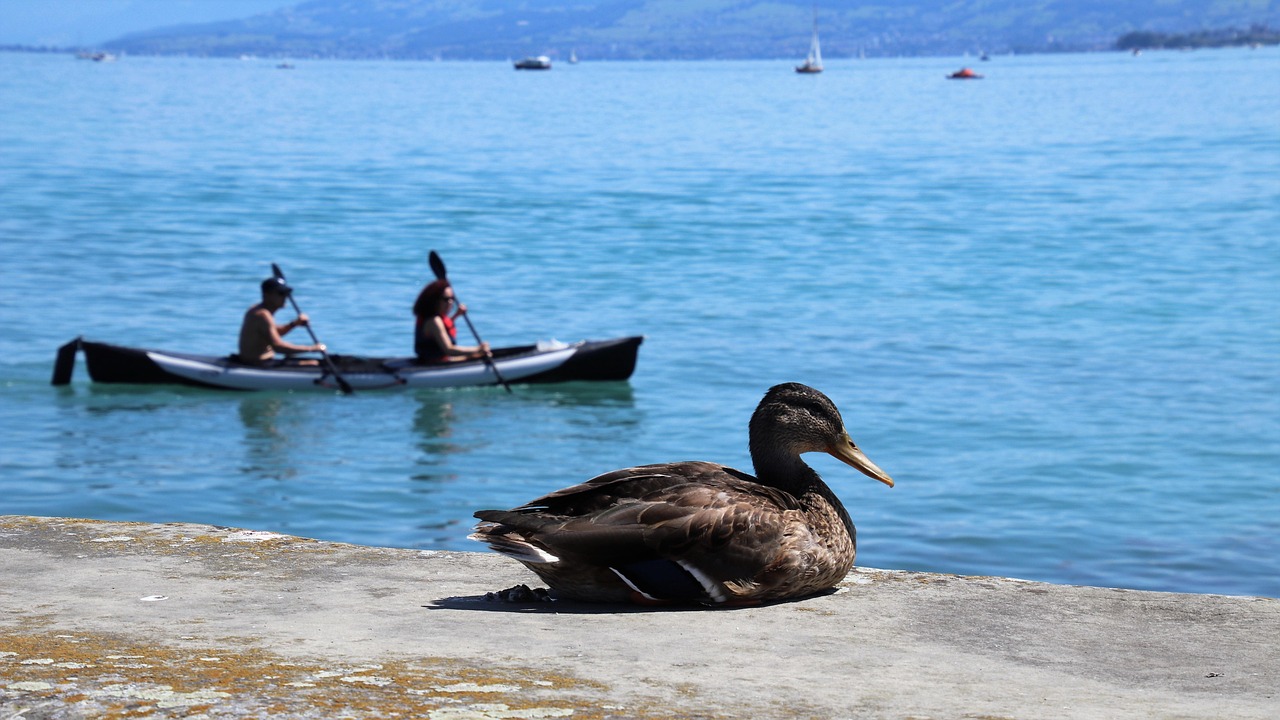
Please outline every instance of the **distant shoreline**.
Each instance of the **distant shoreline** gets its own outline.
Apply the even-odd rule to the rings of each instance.
[[[1009,53],[1019,55],[1084,53],[1121,51],[1210,49],[1234,47],[1255,47],[1280,45],[1280,31],[1264,25],[1255,25],[1246,30],[1230,28],[1183,33],[1164,33],[1148,31],[1137,31],[1123,34],[1109,47],[1069,47],[1051,44],[1040,47],[1023,47]],[[312,54],[279,52],[257,53],[219,52],[198,54],[190,53],[125,52],[112,47],[112,42],[99,46],[82,46],[72,47],[13,44],[0,45],[0,52],[14,52],[48,54],[80,54],[98,52],[105,50],[142,57],[178,57],[212,59],[250,58],[271,60],[294,59],[335,60],[384,60],[438,62],[443,58],[413,55],[359,54]],[[648,58],[643,61],[677,60],[681,61],[754,60],[764,61],[790,59],[781,57],[729,58],[714,57],[694,58],[672,56]],[[940,53],[868,55],[866,59],[880,57],[956,57],[954,53]],[[452,62],[504,62],[510,58],[447,58]],[[597,58],[597,62],[623,61],[635,58]],[[828,55],[828,59],[852,59],[854,55]]]
[[[1178,34],[1171,34],[1143,31],[1128,33],[1117,39],[1115,48],[1120,50],[1177,49],[1204,49],[1228,47],[1255,47],[1280,44],[1280,31],[1273,30],[1266,26],[1254,26],[1246,30],[1233,28]]]
[[[443,58],[384,56],[351,56],[347,55],[317,56],[283,54],[232,55],[120,52],[118,57],[175,58],[221,60],[249,59],[269,61],[300,60],[329,61],[367,61],[481,63],[510,63],[510,58]],[[1073,49],[1049,48],[1002,53],[991,57],[1045,55],[1090,54],[1153,50],[1164,50],[1168,51],[1280,45],[1280,39],[1268,42],[1248,42],[1208,45],[1139,45]],[[643,59],[625,58],[602,58],[590,61],[597,63],[632,62],[788,62],[795,59],[787,57],[728,58],[672,58]],[[0,53],[67,55],[72,56],[103,52],[100,48],[80,47],[56,47],[9,45],[0,45]],[[863,58],[835,56],[827,60],[874,60],[912,58],[963,58],[965,54],[941,54],[934,54],[868,56]]]

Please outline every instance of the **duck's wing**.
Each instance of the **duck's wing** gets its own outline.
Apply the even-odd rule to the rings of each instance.
[[[784,536],[795,520],[796,500],[787,493],[756,483],[752,476],[712,463],[676,463],[623,469],[556,492],[509,511],[480,511],[475,516],[489,524],[478,527],[477,537],[495,549],[527,562],[556,562],[609,568],[633,589],[654,600],[721,602],[743,593],[756,577],[777,563]]]

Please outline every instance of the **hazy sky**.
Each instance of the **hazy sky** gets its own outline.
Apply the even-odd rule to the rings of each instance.
[[[300,4],[304,0],[0,0],[0,44],[68,46],[87,46],[113,39],[127,33],[162,26],[242,18],[288,6]]]

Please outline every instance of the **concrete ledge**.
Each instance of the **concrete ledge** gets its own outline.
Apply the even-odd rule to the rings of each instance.
[[[516,563],[488,553],[449,553],[362,547],[226,528],[0,516],[0,719],[167,717],[244,718],[749,718],[1275,718],[1280,712],[1280,603],[1276,599],[1172,594],[1054,585],[1005,579],[859,569],[833,595],[750,609],[663,611],[553,603],[521,605],[484,600],[486,592],[537,580]]]

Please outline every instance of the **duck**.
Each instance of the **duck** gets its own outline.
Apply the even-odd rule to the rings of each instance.
[[[743,606],[798,599],[833,589],[855,565],[856,531],[850,516],[837,496],[800,456],[807,452],[825,452],[891,488],[895,481],[875,464],[851,440],[836,405],[817,389],[795,382],[776,385],[766,392],[749,421],[749,449],[755,476],[711,461],[684,461],[618,469],[543,496],[510,510],[482,510],[473,514],[480,522],[469,537],[525,565],[549,586],[553,598],[584,602],[666,605]]]

